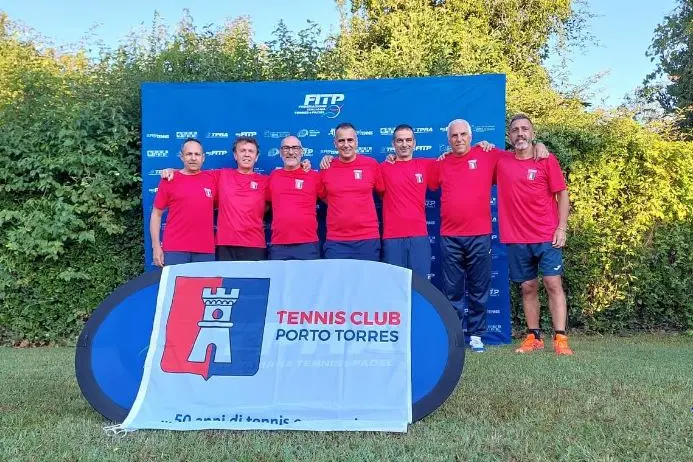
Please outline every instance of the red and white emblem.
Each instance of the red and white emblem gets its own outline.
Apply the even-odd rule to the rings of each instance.
[[[363,174],[362,170],[358,169],[354,169],[356,170],[353,170],[354,174],[354,178],[357,180],[361,180],[363,176]]]
[[[295,189],[303,189],[304,180],[302,179],[295,179]]]
[[[528,169],[527,174],[527,179],[531,181],[535,180],[537,172],[537,170],[535,169]]]
[[[254,190],[257,190],[258,188],[258,183],[254,181],[250,181],[250,188]]]
[[[423,174],[421,173],[415,173],[416,182],[420,184],[423,183]]]
[[[468,160],[468,166],[470,170],[477,169],[477,160],[475,159],[471,159],[473,160]]]
[[[210,198],[214,197],[212,195],[212,190],[209,188],[204,188],[204,190],[206,197]]]

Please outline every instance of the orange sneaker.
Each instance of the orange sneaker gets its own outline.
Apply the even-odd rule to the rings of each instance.
[[[517,353],[528,353],[533,351],[540,350],[544,349],[544,341],[541,339],[537,339],[533,333],[529,333],[526,337],[521,344],[515,351]]]
[[[553,340],[553,344],[554,350],[557,355],[573,355],[574,353],[570,348],[568,344],[568,336],[560,334],[556,334]]]

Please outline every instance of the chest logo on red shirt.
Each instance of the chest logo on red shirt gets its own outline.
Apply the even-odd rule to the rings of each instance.
[[[211,198],[212,198],[212,190],[209,188],[204,188],[204,190],[206,197]]]
[[[527,174],[527,179],[531,181],[535,180],[537,172],[537,170],[535,169],[528,169]]]
[[[250,181],[250,188],[254,190],[257,190],[258,188],[258,183],[254,181]]]
[[[475,159],[471,159],[473,160],[468,160],[468,166],[470,170],[478,169],[477,168],[477,160]]]
[[[421,173],[415,173],[416,182],[420,184],[423,183],[423,174]]]
[[[295,179],[295,189],[303,189],[304,180],[302,179]]]
[[[354,178],[357,180],[361,180],[363,177],[363,171],[359,169],[355,169],[354,171],[353,169],[354,174]]]

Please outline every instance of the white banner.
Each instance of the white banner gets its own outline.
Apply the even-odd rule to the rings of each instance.
[[[318,260],[313,261],[216,262],[169,266],[162,273],[151,341],[137,398],[126,420],[116,428],[127,431],[146,428],[180,430],[220,429],[405,431],[412,418],[410,338],[411,299],[411,270],[380,263],[351,260]]]

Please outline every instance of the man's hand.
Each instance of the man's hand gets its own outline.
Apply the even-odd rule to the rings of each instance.
[[[171,168],[167,168],[162,170],[160,175],[162,179],[166,179],[166,180],[170,181],[174,178],[175,169]]]
[[[552,245],[555,248],[561,248],[565,246],[566,240],[566,231],[563,227],[562,229],[559,225],[556,229],[553,236]]]
[[[484,141],[480,141],[476,146],[478,146],[485,152],[487,152],[495,148],[495,145],[487,141],[483,140]]]
[[[311,170],[311,161],[306,159],[301,161],[300,165],[304,172],[307,172]]]
[[[539,142],[534,146],[534,161],[538,160],[545,159],[549,157],[549,152],[547,148],[543,143]]]
[[[164,253],[162,248],[161,245],[156,245],[158,246],[153,246],[153,260],[155,266],[162,267],[164,266]]]
[[[320,162],[319,166],[321,170],[329,168],[332,160],[333,160],[333,156],[329,155],[325,155]]]
[[[388,154],[385,159],[386,162],[392,164],[394,164],[396,161],[396,156],[393,154]]]

